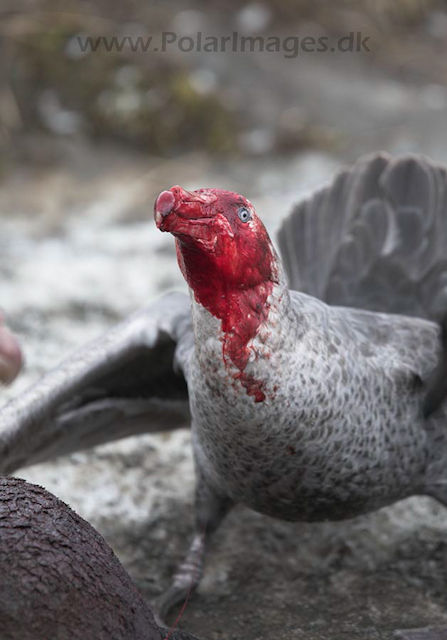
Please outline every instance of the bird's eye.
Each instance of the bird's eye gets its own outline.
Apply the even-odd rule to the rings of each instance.
[[[240,220],[244,223],[248,222],[251,218],[251,214],[247,208],[245,207],[241,207],[238,211],[238,216]]]

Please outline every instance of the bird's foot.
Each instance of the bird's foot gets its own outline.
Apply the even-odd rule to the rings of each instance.
[[[154,605],[154,613],[157,624],[167,626],[165,621],[174,607],[180,603],[184,606],[180,609],[178,617],[182,614],[190,596],[199,583],[202,576],[203,565],[202,552],[203,541],[201,535],[196,535],[193,540],[187,555],[174,575],[171,585],[156,601]]]

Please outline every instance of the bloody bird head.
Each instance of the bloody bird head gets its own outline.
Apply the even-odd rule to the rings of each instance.
[[[240,381],[246,392],[258,402],[265,400],[263,384],[245,371],[250,357],[250,342],[256,335],[262,323],[266,321],[270,306],[268,301],[274,284],[278,282],[278,267],[276,255],[266,230],[249,201],[237,193],[216,189],[201,189],[189,192],[177,186],[158,195],[154,209],[154,216],[158,229],[172,233],[175,237],[179,266],[197,301],[213,315],[221,320],[224,361],[226,365],[233,365],[238,372],[232,374],[234,379]]]
[[[252,205],[247,199],[236,193],[218,189],[201,189],[189,192],[175,185],[168,191],[162,192],[157,198],[154,209],[155,222],[161,231],[167,231],[176,236],[180,267],[189,285],[197,292],[197,284],[203,283],[224,292],[251,288],[272,278],[274,255],[266,229],[256,214]]]

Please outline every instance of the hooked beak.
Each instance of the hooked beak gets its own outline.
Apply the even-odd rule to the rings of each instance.
[[[189,192],[178,186],[174,186],[170,190],[161,192],[154,205],[154,216],[157,227],[162,231],[169,232],[178,237],[183,238],[187,237],[192,238],[209,249],[214,248],[217,240],[217,235],[221,229],[223,223],[227,224],[226,219],[222,220],[222,216],[214,212],[211,206],[217,201],[217,195],[208,190],[204,189]]]
[[[157,227],[163,231],[170,229],[165,229],[165,223],[169,215],[173,213],[182,218],[192,220],[197,220],[212,217],[206,215],[208,207],[217,200],[217,196],[204,190],[199,190],[190,192],[185,190],[179,186],[174,186],[170,190],[162,192],[158,197],[155,203],[154,210],[154,215]]]
[[[17,340],[2,324],[3,317],[0,312],[0,384],[10,384],[17,376],[22,366],[23,362],[22,353]]]

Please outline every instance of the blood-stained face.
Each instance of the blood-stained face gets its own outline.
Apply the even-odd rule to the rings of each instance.
[[[176,185],[158,196],[153,210],[157,228],[175,235],[179,266],[197,301],[213,315],[221,320],[224,361],[233,364],[240,372],[234,377],[240,380],[247,393],[255,398],[257,402],[264,400],[265,396],[260,383],[244,373],[250,356],[250,342],[268,316],[269,306],[268,299],[277,280],[277,258],[266,229],[249,201],[237,193],[216,189],[201,189],[189,192]]]
[[[171,190],[162,192],[156,200],[154,211],[156,223],[160,230],[172,233],[177,239],[180,267],[189,285],[196,291],[198,286],[217,288],[220,291],[250,288],[270,279],[272,275],[272,264],[273,258],[270,240],[263,224],[256,214],[252,205],[247,199],[237,193],[216,189],[201,189],[189,192],[176,185]]]

